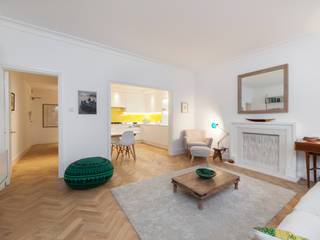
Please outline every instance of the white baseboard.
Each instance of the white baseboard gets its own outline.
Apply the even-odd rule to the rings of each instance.
[[[181,155],[186,153],[186,150],[183,148],[179,148],[181,149],[172,149],[169,153],[170,156],[174,156]]]
[[[255,167],[249,166],[245,164],[240,164],[236,162],[234,163],[228,163],[226,164],[234,165],[239,167],[244,168],[258,172],[262,172],[260,173],[276,177],[287,180],[293,182],[297,183],[299,181],[300,177],[294,178],[287,176],[282,175],[272,172],[274,171],[268,170],[267,170]]]
[[[6,181],[3,181],[0,185],[0,191],[4,189],[6,185]]]
[[[168,146],[156,143],[149,141],[147,141],[143,140],[142,142],[146,144],[161,148],[168,150]]]
[[[28,151],[30,151],[30,150],[32,146],[29,147],[18,155],[18,156],[13,159],[12,158],[11,165],[12,167],[11,168],[19,161],[25,156]]]

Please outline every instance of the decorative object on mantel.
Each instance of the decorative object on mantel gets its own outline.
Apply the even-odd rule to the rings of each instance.
[[[188,103],[184,102],[181,102],[181,113],[188,113]]]
[[[307,180],[307,184],[309,189],[310,187],[310,171],[313,171],[314,179],[314,183],[318,182],[317,181],[317,169],[320,169],[320,168],[317,168],[317,156],[319,156],[320,154],[320,143],[319,141],[315,142],[311,142],[303,140],[304,141],[296,141],[295,144],[295,150],[298,151],[304,151],[306,155],[305,160],[306,160]],[[313,157],[313,168],[310,168],[310,155],[314,156]]]
[[[269,122],[275,120],[275,118],[265,119],[256,119],[246,118],[246,120],[254,122]]]
[[[224,152],[228,150],[228,148],[224,147],[221,148],[220,145],[223,140],[227,137],[229,136],[229,134],[224,128],[220,127],[218,123],[214,122],[211,125],[211,126],[213,129],[217,129],[217,128],[221,129],[224,133],[223,137],[219,140],[217,144],[219,146],[216,148],[214,148],[213,160],[215,160],[217,158],[222,162],[223,162],[222,155]],[[234,161],[230,159],[226,161],[230,163],[234,163]]]

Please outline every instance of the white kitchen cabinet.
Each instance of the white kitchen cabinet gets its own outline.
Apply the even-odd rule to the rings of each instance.
[[[111,107],[126,107],[127,104],[126,97],[125,95],[119,92],[112,92],[111,95]]]
[[[129,114],[131,112],[138,113],[142,113],[146,111],[145,105],[146,105],[144,100],[144,96],[140,94],[128,93],[126,95],[125,93],[126,101],[126,110]]]
[[[134,93],[118,92],[113,92],[111,95],[111,106],[114,107],[122,107],[126,108],[126,112],[130,113],[131,112],[135,112],[141,113],[146,111],[145,105],[146,107],[145,99],[143,95]]]
[[[164,125],[154,124],[144,124],[140,126],[141,130],[141,137],[143,142],[151,145],[166,149],[168,149],[169,143],[169,130],[168,126]]]
[[[161,112],[163,109],[164,103],[163,105],[163,100],[168,98],[168,92],[164,91],[150,90],[131,90],[127,87],[118,87],[112,90],[111,95],[111,107],[126,107],[126,112],[130,113],[134,112],[134,113],[157,112]]]
[[[150,93],[152,94],[148,94],[145,96],[146,106],[146,112],[161,112],[163,108],[163,99],[167,99],[167,97],[160,93]]]

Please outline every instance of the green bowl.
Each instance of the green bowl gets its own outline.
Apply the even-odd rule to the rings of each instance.
[[[205,168],[200,168],[196,170],[197,175],[202,178],[206,179],[210,179],[214,177],[215,175],[216,177],[216,172],[213,171],[213,170]]]

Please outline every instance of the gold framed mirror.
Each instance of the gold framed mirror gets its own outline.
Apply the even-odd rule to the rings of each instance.
[[[243,114],[271,113],[281,113],[288,112],[288,64],[286,64],[277,66],[256,71],[239,75],[238,76],[238,113]]]

